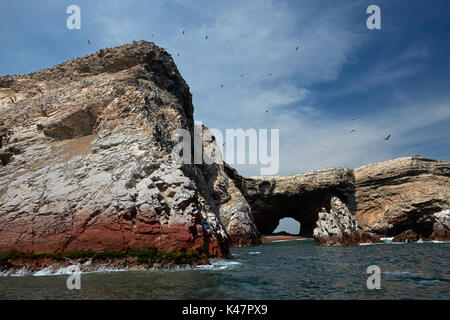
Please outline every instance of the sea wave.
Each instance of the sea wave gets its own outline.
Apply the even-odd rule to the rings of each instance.
[[[242,263],[235,261],[231,261],[219,259],[211,259],[210,261],[210,265],[200,265],[195,267],[195,269],[202,270],[206,270],[210,271],[221,270],[233,269],[241,266],[243,264]]]
[[[63,267],[55,265],[51,265],[37,271],[32,271],[28,270],[24,267],[18,270],[9,270],[0,272],[0,277],[18,277],[31,276],[38,277],[53,276],[68,275],[73,273],[68,272],[69,265]],[[123,272],[129,270],[126,268],[115,268],[108,265],[99,265],[93,266],[89,268],[83,268],[84,263],[83,265],[80,265],[80,270],[82,274],[95,273]]]

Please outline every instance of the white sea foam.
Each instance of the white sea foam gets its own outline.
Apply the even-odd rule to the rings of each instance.
[[[210,271],[220,270],[233,269],[242,265],[240,262],[234,261],[230,261],[218,259],[211,259],[210,261],[210,265],[202,265],[196,266],[195,270],[196,269],[203,270],[212,270]]]
[[[255,255],[260,254],[262,253],[257,251],[255,252],[249,252],[250,255]]]
[[[0,272],[0,277],[11,277],[34,276],[38,277],[49,276],[53,276],[66,275],[71,274],[67,271],[69,266],[60,267],[56,264],[54,264],[37,271],[31,271],[27,270],[24,267],[16,271],[7,270],[9,271]],[[80,266],[81,273],[85,274],[92,273],[100,273],[119,272],[128,271],[127,267],[124,269],[114,268],[105,264],[93,266],[88,269],[82,267],[84,266],[87,267],[91,265],[85,263]]]

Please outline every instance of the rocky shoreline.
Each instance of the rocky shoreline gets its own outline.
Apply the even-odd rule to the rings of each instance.
[[[281,218],[293,217],[301,223],[301,237],[312,238],[322,245],[347,245],[378,242],[380,237],[395,237],[400,241],[435,240],[450,241],[450,163],[418,156],[401,158],[356,168],[330,168],[304,174],[274,177],[243,177],[227,164],[185,164],[173,158],[178,129],[187,130],[192,136],[200,135],[204,149],[216,150],[215,140],[206,127],[194,125],[192,97],[188,86],[180,74],[171,56],[163,49],[150,42],[139,41],[116,48],[103,49],[94,54],[72,60],[29,75],[0,77],[0,252],[48,255],[46,259],[20,258],[3,260],[2,269],[20,270],[21,265],[33,271],[35,266],[66,265],[64,261],[56,261],[50,256],[79,251],[108,252],[127,252],[149,248],[175,255],[193,250],[202,258],[183,261],[159,261],[162,265],[207,263],[208,258],[232,258],[230,247],[258,245],[268,240],[260,235],[272,233]],[[137,263],[135,257],[121,256],[120,259],[98,260],[100,264],[131,268],[154,268],[154,262]],[[89,257],[81,257],[80,264],[88,262]]]
[[[111,251],[98,252],[92,251],[81,251],[67,252],[55,254],[46,253],[36,254],[27,254],[19,252],[13,252],[0,254],[0,275],[6,276],[17,275],[29,275],[66,274],[68,266],[78,266],[81,272],[114,271],[143,271],[163,269],[172,269],[181,267],[188,268],[209,264],[208,257],[204,254],[189,250],[176,253],[161,252],[156,249],[147,249],[145,250],[131,250],[127,252]]]

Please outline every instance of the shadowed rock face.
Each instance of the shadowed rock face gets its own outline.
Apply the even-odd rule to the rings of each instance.
[[[128,45],[99,51],[95,54],[73,60],[30,75],[0,77],[0,250],[51,252],[78,250],[123,250],[137,248],[155,247],[165,251],[195,249],[213,256],[229,256],[230,237],[224,223],[231,227],[241,221],[243,226],[239,232],[255,242],[259,239],[256,229],[252,230],[250,213],[247,203],[239,191],[231,186],[221,189],[221,199],[217,199],[217,191],[211,186],[228,184],[223,169],[214,165],[207,166],[185,165],[172,160],[171,152],[175,144],[171,139],[172,133],[181,128],[194,132],[193,109],[189,88],[179,73],[170,55],[152,43],[141,41]]]
[[[351,209],[355,209],[354,194],[354,179],[352,170],[339,168],[320,170],[312,173],[289,176],[269,177],[257,177],[247,178],[238,176],[236,172],[228,167],[228,174],[233,177],[250,205],[257,228],[263,234],[271,234],[278,225],[280,219],[287,217],[294,218],[301,223],[300,236],[312,237],[318,216],[318,212],[323,208],[330,209],[330,198],[337,195],[347,203]]]

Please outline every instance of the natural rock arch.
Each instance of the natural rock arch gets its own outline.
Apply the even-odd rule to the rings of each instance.
[[[312,173],[288,176],[270,177],[258,177],[246,178],[239,176],[234,169],[227,167],[226,169],[229,176],[233,178],[250,205],[256,226],[261,234],[271,234],[278,225],[280,219],[290,217],[300,222],[301,226],[300,236],[312,237],[318,216],[322,208],[330,210],[330,200],[333,196],[337,196],[349,206],[350,211],[354,214],[356,210],[354,177],[352,169],[337,168],[320,170]]]

